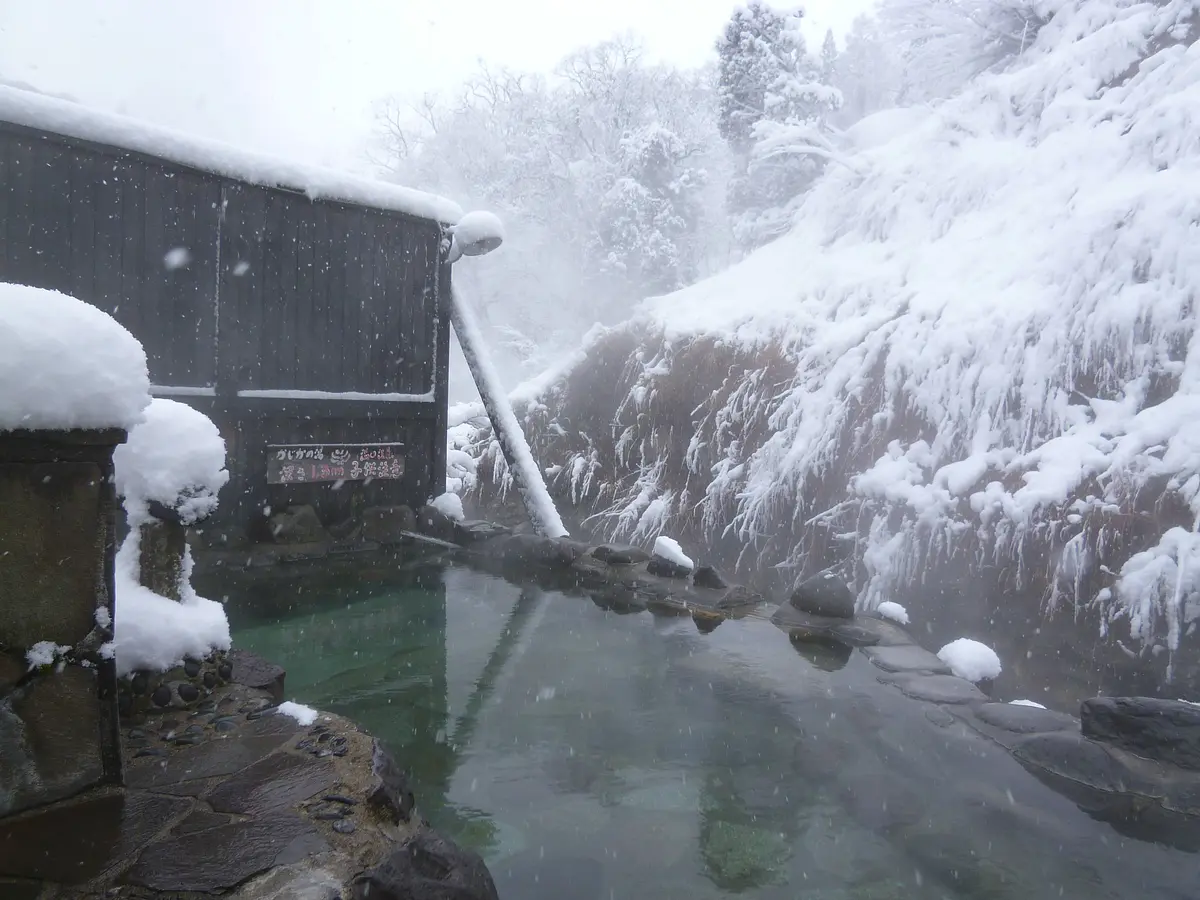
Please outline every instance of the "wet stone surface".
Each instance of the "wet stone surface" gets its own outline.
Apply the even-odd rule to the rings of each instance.
[[[296,900],[311,888],[327,891],[327,897],[348,896],[352,879],[369,865],[382,861],[421,827],[414,813],[415,800],[400,767],[371,738],[343,719],[327,715],[308,729],[276,711],[274,695],[242,685],[225,685],[190,711],[173,708],[143,715],[123,726],[126,789],[106,789],[0,822],[0,897],[37,897],[44,888],[57,898],[170,898],[212,895]]]

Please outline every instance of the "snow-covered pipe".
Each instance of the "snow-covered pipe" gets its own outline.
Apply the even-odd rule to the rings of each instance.
[[[496,437],[534,528],[541,534],[550,537],[564,537],[568,535],[533,457],[520,425],[487,352],[474,312],[465,300],[457,287],[452,284],[452,322],[461,348],[476,384]]]

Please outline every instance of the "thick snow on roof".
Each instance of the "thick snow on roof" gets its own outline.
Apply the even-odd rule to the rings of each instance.
[[[195,137],[119,115],[103,112],[47,95],[0,85],[0,120],[169,159],[180,164],[256,184],[300,190],[313,199],[331,199],[390,210],[452,224],[462,216],[462,209],[454,202],[435,195],[326,168],[298,164],[262,154],[245,151],[220,142]]]
[[[35,429],[59,430],[111,428],[130,429],[141,421],[144,409],[150,401],[146,355],[140,343],[111,316],[81,301],[60,293],[27,286],[0,283],[0,430]]]
[[[208,516],[217,507],[217,495],[230,477],[225,467],[226,445],[217,428],[207,416],[185,404],[165,398],[153,399],[145,411],[145,420],[130,431],[127,443],[116,448],[114,455],[116,490],[122,497],[131,522],[140,521],[145,514],[147,503],[155,501],[178,512],[185,525]]]
[[[852,479],[851,498],[878,512],[862,557],[871,577],[863,598],[868,606],[921,566],[922,535],[961,533],[981,524],[1016,548],[1047,512],[1076,525],[1090,514],[1110,512],[1148,483],[1169,484],[1200,522],[1200,340],[1195,307],[1200,265],[1200,55],[1193,1],[1130,4],[1121,0],[1059,0],[1053,17],[1009,72],[980,77],[958,97],[916,115],[888,114],[859,127],[853,169],[832,163],[798,209],[792,232],[720,275],[644,305],[640,319],[674,343],[705,334],[751,347],[770,341],[782,347],[796,365],[793,382],[760,401],[773,435],[751,457],[720,470],[708,496],[735,503],[742,536],[769,534],[780,513],[832,464],[844,434],[859,426],[887,434],[900,415],[926,439],[897,442]],[[1200,537],[1194,527],[1169,530],[1157,546],[1132,558],[1112,588],[1094,596],[1071,596],[1091,580],[1072,576],[1091,559],[1082,528],[1064,553],[1057,577],[1071,603],[1101,602],[1110,616],[1128,615],[1138,638],[1163,637],[1171,650],[1200,617]],[[890,514],[899,508],[907,513],[899,530]]]

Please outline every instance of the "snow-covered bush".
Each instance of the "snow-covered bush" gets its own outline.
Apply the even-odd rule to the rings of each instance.
[[[593,340],[584,360],[544,389],[525,409],[539,460],[557,467],[552,490],[592,515],[589,524],[610,538],[651,539],[668,527],[719,560],[738,547],[743,567],[800,577],[846,561],[864,609],[887,597],[909,597],[942,566],[987,582],[991,597],[1023,596],[1100,612],[1107,627],[1125,618],[1144,652],[1159,644],[1171,654],[1200,623],[1200,569],[1191,550],[1200,512],[1200,354],[1193,295],[1200,278],[1200,79],[1196,2],[1061,1],[1016,65],[980,77],[957,97],[910,117],[884,142],[867,142],[847,166],[831,166],[805,197],[790,233],[730,269],[683,291],[645,302],[636,319]]]

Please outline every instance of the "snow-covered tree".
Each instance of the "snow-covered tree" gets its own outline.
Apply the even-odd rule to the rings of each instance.
[[[832,83],[835,74],[839,52],[833,32],[830,28],[826,33],[822,46],[821,53],[820,75],[823,83]]]
[[[900,98],[904,85],[904,69],[897,49],[885,42],[878,23],[873,17],[859,16],[853,23],[845,39],[845,46],[837,58],[831,83],[841,91],[844,103],[836,118],[836,123],[841,127],[846,127],[875,112],[895,106]]]
[[[605,269],[650,293],[666,293],[691,281],[696,270],[696,229],[701,216],[699,193],[707,180],[704,171],[686,164],[693,151],[675,133],[655,123],[628,133],[621,142],[620,173],[602,200],[592,247]]]
[[[901,49],[907,76],[905,99],[918,101],[946,97],[958,91],[972,78],[985,71],[1003,67],[1030,47],[1052,16],[1055,5],[1044,0],[882,0],[878,15],[890,41]]]
[[[800,27],[803,11],[779,12],[757,0],[735,11],[718,42],[719,65],[718,90],[720,132],[742,162],[740,173],[731,181],[727,202],[737,240],[745,247],[752,247],[773,239],[787,229],[794,203],[820,172],[829,154],[804,150],[821,142],[812,140],[824,129],[831,113],[842,106],[839,92],[821,80],[821,64],[809,57]],[[786,148],[781,145],[782,129],[793,137],[808,136]],[[771,142],[771,150],[764,152],[761,142]]]

